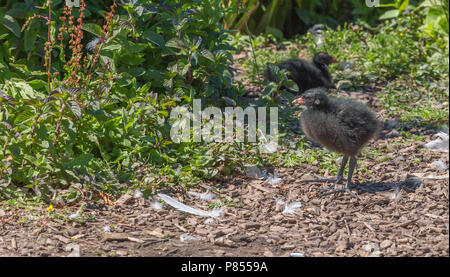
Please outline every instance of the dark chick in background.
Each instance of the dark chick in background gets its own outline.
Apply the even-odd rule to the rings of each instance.
[[[331,79],[331,76],[328,70],[328,65],[335,62],[337,60],[325,52],[319,52],[314,55],[313,64],[301,59],[290,59],[277,65],[280,70],[285,70],[289,72],[289,78],[297,84],[300,94],[309,89],[321,87],[327,88],[327,89],[335,87]],[[269,64],[264,73],[265,78],[273,82],[279,81],[273,73]]]

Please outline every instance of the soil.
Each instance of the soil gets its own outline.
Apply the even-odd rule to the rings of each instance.
[[[354,191],[360,197],[359,201],[348,194],[337,194],[320,197],[318,188],[326,188],[330,184],[322,183],[302,183],[301,180],[314,178],[314,174],[319,175],[320,165],[314,163],[291,168],[275,168],[282,181],[272,186],[267,181],[248,177],[244,174],[236,174],[219,178],[215,181],[202,183],[195,191],[204,192],[208,189],[216,194],[216,199],[209,202],[182,192],[167,194],[181,202],[197,209],[206,211],[212,203],[221,201],[228,204],[218,218],[211,219],[181,212],[167,205],[159,210],[153,208],[149,199],[126,196],[117,202],[125,202],[111,207],[105,204],[87,205],[83,213],[90,218],[84,221],[71,220],[61,221],[42,214],[48,214],[45,207],[35,207],[30,210],[8,208],[0,206],[0,256],[267,256],[449,256],[449,188],[448,169],[438,169],[430,164],[440,159],[449,167],[448,151],[433,151],[423,148],[424,144],[432,140],[436,130],[415,130],[426,137],[426,141],[418,141],[406,146],[400,143],[404,140],[394,124],[390,124],[378,140],[372,142],[366,147],[385,151],[379,157],[371,159],[360,159],[358,164],[370,169],[371,173],[361,171],[355,172],[353,180],[356,184]],[[355,91],[349,95],[366,103],[383,118],[384,112],[376,98],[366,91]],[[302,206],[294,210],[296,214],[282,214],[284,207],[279,200],[300,202]],[[180,240],[187,234],[196,240]],[[440,180],[429,176],[443,176]],[[324,177],[334,177],[325,172]],[[410,175],[422,178],[415,180]]]

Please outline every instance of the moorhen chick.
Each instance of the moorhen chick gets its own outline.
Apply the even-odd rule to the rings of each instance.
[[[301,59],[290,59],[277,65],[280,70],[285,70],[290,72],[289,79],[293,80],[297,85],[299,89],[299,93],[302,93],[308,89],[320,87],[331,88],[335,87],[331,80],[331,76],[328,70],[328,65],[338,61],[326,52],[319,52],[314,55],[313,64]],[[276,78],[273,74],[268,65],[264,73],[265,78],[272,82],[276,82]]]
[[[334,190],[324,195],[344,191],[357,198],[359,198],[350,191],[351,178],[357,162],[357,156],[361,150],[379,131],[380,125],[374,114],[363,104],[352,100],[330,97],[323,89],[312,89],[305,92],[303,96],[295,100],[292,104],[304,104],[307,108],[302,112],[300,121],[302,129],[307,136],[313,141],[320,144],[330,150],[344,155],[336,179],[332,179],[335,183],[329,188]],[[336,184],[343,180],[343,173],[349,159],[350,160],[347,180],[344,189],[334,189]],[[320,179],[318,180],[307,180],[310,181],[331,181],[329,180]]]

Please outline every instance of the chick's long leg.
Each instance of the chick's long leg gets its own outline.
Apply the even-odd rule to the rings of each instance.
[[[327,178],[323,179],[304,180],[299,181],[302,182],[333,182],[333,183],[329,188],[323,189],[326,190],[334,189],[336,184],[340,183],[343,179],[343,174],[348,161],[348,156],[344,156],[342,160],[340,168],[336,178],[330,178],[332,179]]]
[[[326,193],[320,195],[323,196],[340,192],[346,192],[350,194],[351,196],[356,198],[359,199],[359,198],[357,195],[350,191],[350,186],[353,173],[357,163],[357,161],[356,157],[352,157],[350,158],[349,167],[349,172],[347,177],[347,181],[344,188],[342,189],[336,189]]]

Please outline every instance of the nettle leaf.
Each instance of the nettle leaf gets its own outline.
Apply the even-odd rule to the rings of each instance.
[[[11,143],[8,147],[8,148],[13,156],[14,158],[19,159],[20,157],[21,150],[18,144],[14,143]]]
[[[36,129],[36,133],[39,139],[44,140],[46,140],[48,136],[48,131],[46,125],[42,124],[39,124]]]
[[[85,154],[81,154],[76,157],[71,161],[69,162],[64,164],[65,169],[66,168],[70,168],[76,166],[87,166],[89,162],[89,161],[93,159],[93,155],[89,153]]]
[[[148,4],[144,4],[141,6],[143,9],[143,13],[146,14],[155,14],[159,12],[159,10],[156,6]]]
[[[146,60],[140,55],[136,55],[126,54],[121,57],[121,61],[126,64],[131,65],[138,65],[144,62]]]
[[[189,64],[187,64],[183,66],[181,71],[178,73],[181,74],[183,76],[185,76],[187,73],[191,65]]]
[[[129,73],[133,76],[136,77],[144,75],[147,72],[141,67],[132,67],[129,69]]]
[[[203,65],[209,66],[210,65],[215,62],[215,58],[213,54],[208,50],[204,49],[206,50],[202,50],[198,56],[199,58],[199,62]]]
[[[173,87],[173,79],[171,78],[167,79],[165,79],[163,83],[163,86],[167,89],[172,89]]]
[[[21,36],[21,29],[19,24],[18,23],[12,16],[5,14],[2,19],[1,21],[3,25],[17,37],[20,38]]]
[[[135,43],[130,43],[129,47],[126,49],[131,53],[137,53],[141,52],[147,48],[147,44],[141,43],[133,44]]]
[[[283,83],[287,88],[293,90],[293,91],[297,91],[299,90],[298,86],[295,82],[290,79],[285,79]]]
[[[148,30],[143,33],[143,37],[148,40],[152,43],[160,47],[164,47],[166,43],[163,37],[154,31]]]
[[[32,88],[37,90],[38,89],[43,88],[47,86],[47,82],[42,80],[36,79],[34,80],[28,82],[28,83]]]
[[[63,119],[61,122],[63,123],[61,124],[65,131],[69,136],[71,140],[72,141],[76,139],[76,136],[77,132],[75,127],[72,121],[71,121],[67,119]]]
[[[91,23],[87,23],[82,26],[82,29],[92,34],[93,34],[98,37],[102,37],[102,29],[99,25]]]
[[[177,22],[175,20],[173,21],[175,29],[178,31],[180,31],[186,24],[189,20],[190,19],[186,17],[181,20]]]
[[[398,17],[399,15],[399,10],[395,9],[393,10],[389,10],[387,11],[379,17],[379,20],[389,19]]]
[[[15,125],[19,125],[25,123],[27,121],[32,120],[32,119],[34,115],[32,111],[28,109],[22,112],[14,119],[14,123]]]
[[[15,82],[14,86],[17,88],[18,88],[18,92],[21,96],[21,98],[26,99],[32,99],[38,96],[33,89],[28,83],[24,82]],[[44,96],[43,94],[42,96]]]
[[[203,38],[200,36],[196,36],[198,37],[194,38],[193,42],[196,48],[198,49],[200,46],[202,42]]]
[[[229,51],[225,50],[218,50],[215,54],[216,57],[225,58],[226,60],[233,61],[233,57],[231,53]]]
[[[79,102],[73,101],[72,100],[70,104],[70,108],[72,112],[78,121],[79,120],[80,120],[82,115],[82,111],[81,106],[77,103]]]
[[[180,50],[185,49],[185,45],[183,41],[177,38],[173,38],[168,41],[167,40],[166,46],[169,47],[173,48],[180,49]]]
[[[122,47],[121,45],[117,44],[110,44],[112,45],[108,45],[104,47],[103,46],[103,50],[108,51],[116,51],[121,49]]]
[[[151,160],[156,163],[160,163],[164,162],[164,158],[162,157],[161,156],[156,150],[153,149],[149,151],[150,157]]]
[[[167,67],[168,72],[177,73],[178,73],[178,65],[179,64],[175,63],[172,65]]]
[[[32,30],[27,30],[25,31],[24,40],[24,50],[27,52],[31,51],[33,47],[35,44],[37,37],[37,31],[34,29],[30,29]]]

